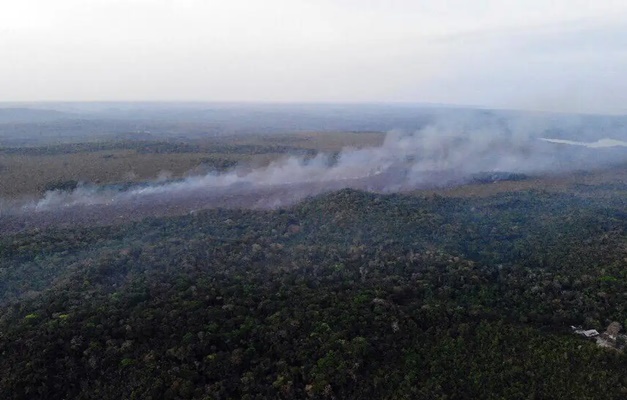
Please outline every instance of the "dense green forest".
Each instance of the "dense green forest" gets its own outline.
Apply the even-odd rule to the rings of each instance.
[[[255,398],[464,399],[627,398],[627,355],[572,334],[570,324],[602,330],[613,320],[625,325],[627,298],[627,212],[624,201],[627,186],[618,184],[610,189],[591,186],[578,188],[577,194],[533,191],[500,194],[483,198],[458,198],[413,194],[384,195],[345,190],[311,199],[292,208],[273,211],[207,210],[180,217],[154,218],[124,225],[45,230],[0,236],[0,392],[5,399],[251,399]]]

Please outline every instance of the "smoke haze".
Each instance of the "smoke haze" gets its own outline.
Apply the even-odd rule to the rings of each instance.
[[[625,144],[617,140],[604,139],[592,144],[564,139],[548,139],[540,135],[556,131],[555,125],[547,125],[547,119],[519,118],[481,120],[463,113],[449,115],[414,132],[390,131],[381,146],[366,148],[346,148],[337,154],[320,153],[311,158],[290,156],[277,160],[264,167],[252,169],[241,166],[223,173],[210,173],[173,181],[164,179],[123,189],[113,186],[82,185],[72,191],[49,191],[40,199],[4,207],[5,213],[32,213],[90,207],[127,208],[159,206],[176,207],[182,204],[191,209],[217,207],[273,208],[292,204],[310,196],[344,188],[352,188],[385,193],[464,184],[483,173],[541,174],[567,172],[578,169],[593,169],[626,160],[624,149],[611,147]]]

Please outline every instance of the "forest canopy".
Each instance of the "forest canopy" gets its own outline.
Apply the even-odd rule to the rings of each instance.
[[[624,324],[627,291],[625,215],[621,207],[625,187],[613,187],[614,196],[598,196],[603,187],[584,187],[587,196],[539,191],[526,191],[467,198],[404,194],[385,195],[345,190],[314,198],[291,208],[269,211],[209,209],[178,217],[154,218],[118,226],[59,228],[3,235],[0,241],[0,353],[0,388],[7,398],[420,398],[623,398],[627,395],[626,356],[619,351],[601,348],[569,331],[572,324],[602,331],[612,320]]]

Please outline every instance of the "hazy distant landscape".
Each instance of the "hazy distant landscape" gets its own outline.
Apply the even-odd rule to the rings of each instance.
[[[73,220],[91,222],[183,213],[217,207],[273,208],[291,205],[308,197],[347,187],[381,193],[435,190],[441,193],[464,191],[466,186],[494,183],[493,187],[518,188],[558,188],[562,191],[582,180],[604,182],[608,179],[607,168],[621,167],[627,159],[620,141],[627,138],[623,117],[520,112],[423,105],[264,104],[174,103],[48,103],[11,105],[0,110],[0,215],[7,230],[21,226],[20,220],[32,227],[58,220],[57,213],[72,208]]]

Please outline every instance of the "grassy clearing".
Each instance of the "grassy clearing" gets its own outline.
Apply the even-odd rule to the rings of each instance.
[[[287,154],[299,154],[304,155],[319,151],[336,152],[346,147],[364,147],[380,145],[385,135],[377,133],[302,133],[291,135],[236,136],[212,138],[184,142],[162,141],[140,141],[67,144],[35,148],[0,148],[0,197],[11,198],[41,194],[49,183],[72,180],[105,184],[109,183],[153,180],[161,176],[176,177],[205,173],[212,170],[224,170],[239,164],[254,166],[263,166]]]

